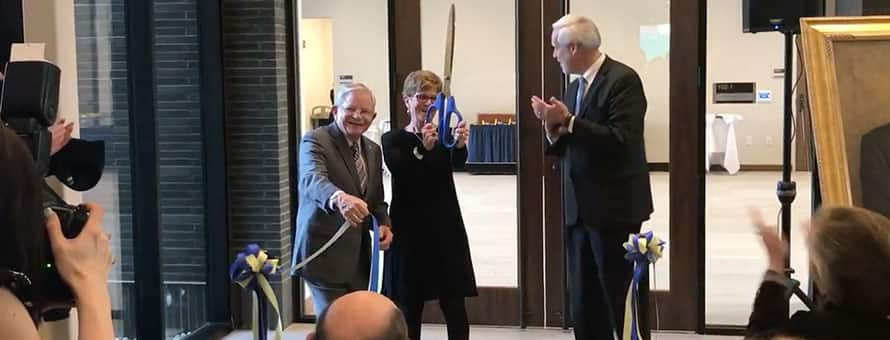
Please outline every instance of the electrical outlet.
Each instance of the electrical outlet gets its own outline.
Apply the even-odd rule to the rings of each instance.
[[[773,138],[769,136],[768,135],[765,139],[765,143],[768,147],[769,146],[773,145]]]
[[[753,137],[751,136],[746,136],[746,140],[745,143],[748,147],[749,146],[753,145]]]

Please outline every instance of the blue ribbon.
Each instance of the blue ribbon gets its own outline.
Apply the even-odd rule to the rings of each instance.
[[[634,268],[632,280],[627,295],[625,310],[623,340],[641,340],[639,327],[638,314],[639,286],[642,279],[648,272],[649,264],[654,264],[662,256],[662,252],[666,243],[649,231],[642,234],[630,234],[628,241],[623,244],[626,251],[625,259],[633,262]]]
[[[238,253],[235,260],[229,268],[229,276],[231,280],[253,293],[253,321],[252,326],[254,339],[263,340],[267,339],[266,323],[267,319],[266,310],[266,302],[270,303],[277,315],[278,321],[276,328],[275,340],[281,339],[282,328],[277,298],[267,278],[278,273],[278,266],[279,260],[270,258],[267,253],[256,244],[247,244],[244,252]]]
[[[252,326],[254,340],[267,340],[266,323],[267,319],[266,310],[267,301],[271,304],[278,316],[278,322],[276,328],[275,339],[280,340],[282,331],[280,315],[277,298],[266,277],[277,274],[279,270],[279,260],[269,258],[266,252],[256,244],[248,244],[243,252],[238,253],[235,260],[229,268],[229,275],[230,279],[249,291],[253,292],[253,321]],[[372,249],[368,291],[378,292],[379,282],[379,270],[380,234],[378,220],[371,214],[372,224]],[[328,243],[335,242],[343,234],[338,232]],[[317,254],[313,254],[309,260],[313,259],[327,248],[322,248]],[[350,228],[348,220],[341,228]],[[305,261],[304,265],[310,261]]]
[[[379,280],[378,278],[379,274],[379,260],[380,244],[379,239],[380,237],[378,220],[371,214],[372,222],[372,246],[371,261],[368,290],[374,292],[378,292]]]
[[[457,143],[457,139],[450,132],[450,123],[452,115],[456,115],[458,120],[458,124],[463,121],[462,114],[457,110],[454,97],[450,96],[446,97],[443,93],[439,93],[434,104],[427,109],[427,114],[424,122],[428,124],[433,122],[433,118],[438,112],[438,137],[439,141],[446,149],[453,149]]]

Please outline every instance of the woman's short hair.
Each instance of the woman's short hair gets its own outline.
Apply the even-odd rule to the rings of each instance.
[[[33,287],[39,287],[43,280],[43,255],[47,250],[47,236],[45,218],[42,212],[42,178],[38,173],[29,149],[14,131],[0,124],[0,270],[14,270],[28,275]]]
[[[808,239],[809,254],[815,271],[814,280],[827,301],[852,311],[885,316],[890,315],[890,289],[887,289],[890,278],[890,220],[881,215],[862,208],[845,206],[822,206],[814,217]]]
[[[433,72],[425,70],[419,70],[411,73],[405,78],[402,90],[402,94],[405,96],[411,96],[421,92],[433,92],[437,93],[442,91],[443,83],[440,77]]]

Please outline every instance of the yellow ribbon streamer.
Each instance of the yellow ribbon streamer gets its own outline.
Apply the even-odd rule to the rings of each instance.
[[[249,266],[251,271],[257,275],[236,282],[243,288],[247,288],[252,280],[256,277],[258,285],[275,311],[277,320],[274,339],[281,340],[282,332],[282,325],[279,307],[276,294],[262,271],[263,268],[268,262],[272,267],[270,274],[275,274],[279,268],[279,259],[269,259],[267,254],[264,250],[260,250],[258,256],[252,255],[245,257],[245,261]],[[258,340],[258,332],[257,334],[259,312],[258,308],[259,302],[258,292],[253,292],[252,297],[253,303],[252,312],[253,310],[252,327],[254,340]],[[259,330],[265,332],[266,330]]]
[[[652,236],[651,242],[642,234],[637,235],[636,244],[634,244],[634,235],[630,234],[628,240],[623,245],[626,249],[630,246],[648,259],[653,264],[662,257],[662,251],[664,246],[664,242],[656,236]],[[639,321],[635,324],[631,321],[638,320],[637,316],[633,314],[634,309],[640,314],[639,302],[632,299],[634,282],[632,280],[627,291],[625,305],[624,326],[622,336],[622,340],[632,340],[632,334],[638,334],[642,340],[642,334],[639,328]],[[638,265],[636,262],[634,266]]]

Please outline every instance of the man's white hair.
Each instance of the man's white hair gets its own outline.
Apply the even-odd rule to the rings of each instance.
[[[372,106],[376,106],[376,99],[372,91],[364,84],[359,82],[355,82],[342,85],[337,89],[335,97],[335,106],[341,107],[347,96],[352,93],[360,91],[364,91],[368,93],[371,97],[372,101]]]
[[[567,14],[552,24],[553,31],[557,33],[557,41],[559,46],[563,46],[574,43],[588,49],[598,49],[601,44],[601,37],[598,28],[592,20],[586,17],[572,14]]]

